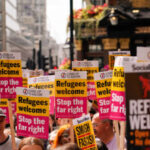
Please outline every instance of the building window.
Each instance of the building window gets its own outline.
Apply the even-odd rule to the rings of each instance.
[[[89,52],[94,52],[101,51],[102,50],[102,46],[101,45],[93,44],[91,45],[89,45]]]
[[[14,7],[17,7],[17,0],[9,0]]]
[[[6,13],[8,14],[15,19],[17,19],[17,14],[15,8],[16,7],[13,7],[10,3],[6,1]]]
[[[10,16],[6,15],[6,26],[15,31],[19,31],[20,30],[19,26],[16,21],[11,18]]]

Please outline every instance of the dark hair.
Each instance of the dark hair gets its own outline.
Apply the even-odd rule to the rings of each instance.
[[[43,143],[40,139],[32,137],[28,137],[21,140],[23,141],[20,142],[18,150],[20,150],[26,145],[38,145],[43,149],[41,150],[46,150],[44,148],[44,144]]]
[[[109,122],[110,125],[113,129],[113,121],[109,119],[103,119],[102,122]],[[99,112],[96,112],[98,113],[94,114],[93,118],[99,118]]]
[[[98,150],[108,150],[108,149],[105,144],[101,141],[96,141],[97,147]]]
[[[53,149],[56,150],[81,150],[83,149],[79,148],[77,144],[73,143],[68,143],[62,146],[57,147],[59,148]]]

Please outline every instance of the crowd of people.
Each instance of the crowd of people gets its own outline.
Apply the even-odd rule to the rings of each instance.
[[[16,147],[17,145],[17,150],[79,150],[82,148],[79,148],[77,144],[76,137],[74,137],[75,140],[73,144],[70,137],[70,124],[63,124],[62,126],[61,119],[57,119],[56,120],[54,116],[51,116],[50,121],[49,135],[49,139],[47,140],[40,139],[33,137],[15,137]],[[112,121],[108,119],[102,120],[100,120],[99,114],[98,112],[93,115],[91,115],[91,118],[94,131],[95,135],[95,138],[97,145],[98,150],[118,150],[117,145],[117,141],[115,133],[114,133]],[[3,112],[1,108],[0,110],[0,150],[13,150],[12,148],[11,135],[7,128],[6,127],[6,116]]]

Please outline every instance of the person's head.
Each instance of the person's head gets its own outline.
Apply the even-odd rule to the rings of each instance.
[[[5,124],[6,124],[5,120],[6,116],[3,112],[1,108],[0,110],[0,135],[3,134],[4,134]]]
[[[71,141],[70,136],[70,126],[71,125],[67,124],[65,125],[64,125],[59,128],[56,136],[52,147],[55,148],[58,146],[60,146],[70,142]]]
[[[107,119],[101,120],[99,116],[99,113],[96,113],[93,117],[92,121],[94,132],[96,137],[100,138],[106,145],[107,143],[113,136],[114,135],[113,130],[113,125],[111,120]]]
[[[58,130],[53,130],[49,135],[49,144],[51,144],[52,145],[57,134]]]
[[[53,150],[81,150],[81,148],[79,148],[77,144],[73,143],[68,143],[55,149]]]
[[[32,137],[28,137],[21,140],[23,141],[20,142],[18,150],[44,150],[44,146],[42,141],[40,139]]]

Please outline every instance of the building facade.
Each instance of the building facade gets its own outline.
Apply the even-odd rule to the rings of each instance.
[[[75,46],[80,48],[77,52],[77,59],[82,60],[86,59],[89,60],[99,60],[99,67],[102,68],[109,63],[109,51],[130,51],[132,56],[136,56],[136,52],[137,48],[141,46],[148,47],[150,46],[150,9],[150,0],[108,0],[106,8],[103,12],[100,19],[99,16],[98,20],[94,19],[91,22],[91,19],[74,19],[75,25],[75,29],[76,41]],[[97,2],[93,0],[92,3]],[[79,43],[78,46],[76,43]]]
[[[38,49],[38,45],[40,40],[44,40],[42,42],[42,47],[43,53],[46,51],[48,51],[44,48],[48,46],[46,45],[44,45],[49,37],[47,32],[46,25],[46,0],[17,0],[17,17],[21,27],[21,31],[22,33],[25,37],[33,42],[36,49]]]
[[[15,0],[0,0],[0,51],[15,52],[20,52],[22,57],[22,65],[24,68],[27,58],[31,56],[32,56],[32,51],[33,45],[31,41],[26,39],[24,36],[22,36],[20,27],[18,22],[17,21],[17,1]]]

